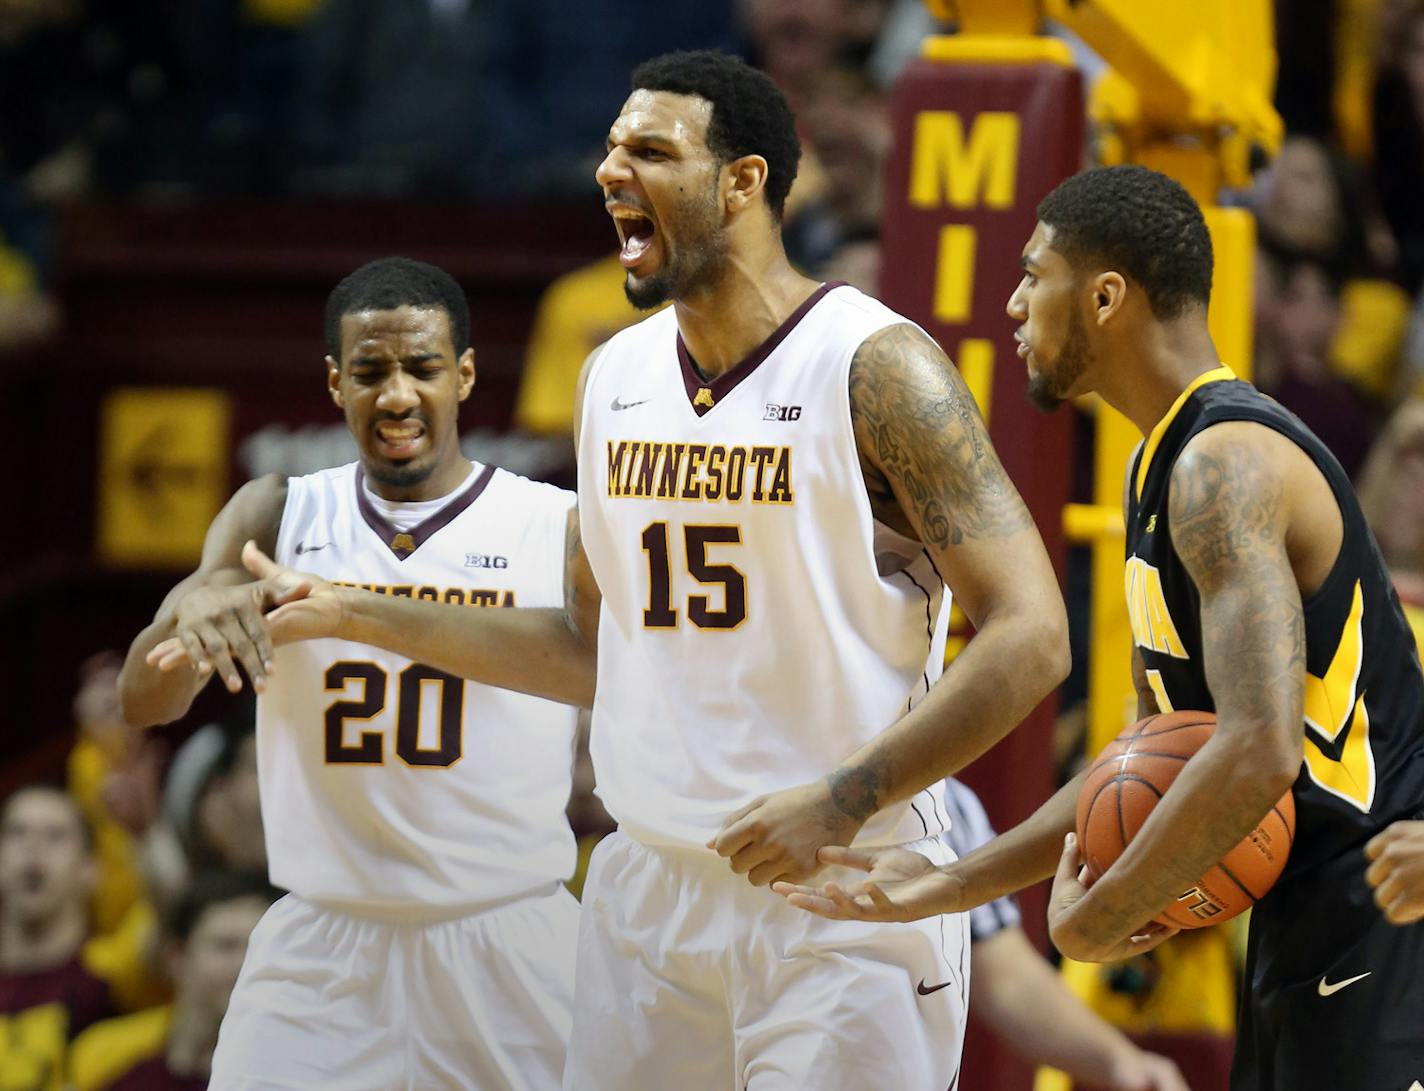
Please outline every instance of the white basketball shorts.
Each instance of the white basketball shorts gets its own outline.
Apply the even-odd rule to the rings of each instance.
[[[559,1088],[571,1022],[572,991],[579,909],[572,896],[560,885],[553,892],[451,920],[410,922],[354,916],[287,895],[270,908],[256,927],[220,1033],[209,1086],[212,1091],[547,1091]]]
[[[576,978],[575,1024],[564,1081],[566,1091],[945,1091],[956,1083],[970,983],[967,916],[953,915],[903,925],[830,921],[791,907],[778,895],[731,872],[727,861],[709,852],[648,847],[616,832],[596,847],[585,886]],[[942,864],[954,856],[937,838],[905,845]],[[828,868],[823,877],[853,883],[861,874]]]

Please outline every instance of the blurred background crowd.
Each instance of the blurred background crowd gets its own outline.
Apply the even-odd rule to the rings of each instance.
[[[60,1069],[44,1043],[59,1040],[78,1088],[167,1087],[141,1075],[155,1057],[181,1076],[185,1047],[220,1017],[250,928],[269,901],[249,706],[209,694],[186,722],[143,736],[121,723],[116,694],[117,657],[194,554],[211,507],[250,475],[307,472],[353,453],[321,390],[320,302],[339,278],[367,258],[400,251],[445,265],[469,291],[481,382],[467,416],[466,453],[569,484],[573,378],[588,349],[633,320],[592,174],[635,63],[670,48],[721,47],[761,65],[790,96],[806,154],[787,212],[787,247],[802,269],[874,292],[882,260],[878,239],[893,80],[937,26],[920,0],[274,0],[0,0],[0,369],[12,528],[0,543],[0,598],[10,718],[0,736],[0,1091],[60,1088]],[[1254,380],[1317,431],[1353,476],[1415,627],[1424,635],[1424,0],[1277,0],[1277,106],[1287,126],[1284,147],[1232,201],[1257,220]],[[1194,1020],[1223,1035],[1230,1018],[1155,990],[1164,968],[1148,961],[1102,984],[1100,1009],[1140,1031]],[[223,404],[177,402],[176,415],[130,413],[132,388],[162,391],[175,385],[220,392]],[[1074,759],[1074,712],[1089,651],[1079,629],[1075,677],[1065,692],[1063,762]],[[581,834],[596,836],[605,823],[584,784],[570,811]],[[1081,565],[1069,567],[1069,604],[1084,602]],[[32,1003],[42,977],[65,1011]],[[1102,63],[1072,41],[1088,79]],[[203,430],[191,450],[184,423]]]

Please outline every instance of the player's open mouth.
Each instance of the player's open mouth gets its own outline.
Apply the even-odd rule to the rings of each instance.
[[[640,263],[654,244],[657,232],[653,220],[645,214],[626,206],[610,206],[609,210],[614,220],[621,244],[620,261],[624,267],[630,269]]]
[[[425,428],[422,422],[411,420],[384,421],[376,425],[375,432],[381,454],[388,459],[400,459],[413,457],[421,447],[425,436]]]

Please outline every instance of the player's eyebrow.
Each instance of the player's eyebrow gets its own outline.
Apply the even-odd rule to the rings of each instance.
[[[443,354],[436,352],[419,352],[405,356],[400,359],[401,364],[405,366],[419,365],[434,360],[443,359]],[[387,357],[367,356],[356,356],[349,362],[352,368],[362,366],[375,367],[384,365],[387,361]]]
[[[672,136],[657,132],[634,131],[616,143],[620,145],[633,147],[651,145],[659,145],[663,147],[673,147],[676,142]],[[615,146],[615,142],[611,133],[606,140],[606,149],[611,151]]]

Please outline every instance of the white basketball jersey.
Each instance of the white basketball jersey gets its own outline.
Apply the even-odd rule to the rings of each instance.
[[[949,598],[923,546],[876,522],[870,509],[849,413],[848,378],[852,355],[869,334],[906,320],[850,286],[823,286],[744,362],[708,383],[697,378],[670,308],[612,337],[588,371],[578,456],[581,535],[603,598],[591,749],[600,796],[627,833],[647,843],[703,846],[727,816],[755,797],[820,778],[910,710],[941,672]],[[856,843],[875,844],[916,840],[946,828],[938,785],[871,818]]]
[[[268,690],[258,701],[259,782],[271,876],[273,882],[313,901],[386,909],[478,907],[546,888],[572,873],[576,847],[564,813],[570,790],[576,712],[569,707],[459,679],[375,648],[328,638],[279,647]],[[275,560],[336,582],[473,609],[561,606],[566,518],[573,494],[490,467],[483,468],[415,526],[398,527],[367,497],[357,463],[289,480]]]

